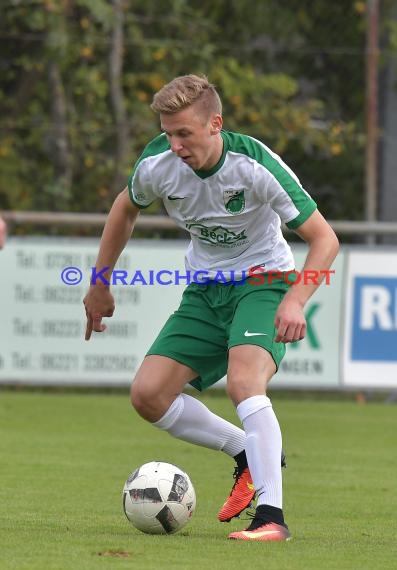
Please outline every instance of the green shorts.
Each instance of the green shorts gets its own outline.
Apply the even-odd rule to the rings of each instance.
[[[190,383],[199,390],[204,390],[219,380],[226,374],[228,362],[228,350],[234,346],[248,344],[261,346],[269,352],[278,368],[286,350],[284,343],[275,343],[275,314],[280,303],[289,287],[282,279],[270,285],[266,283],[259,285],[246,281],[238,283],[226,283],[213,282],[203,285],[192,283],[185,289],[179,308],[171,315],[147,353],[149,355],[160,355],[169,357],[189,367],[198,373],[198,377]]]

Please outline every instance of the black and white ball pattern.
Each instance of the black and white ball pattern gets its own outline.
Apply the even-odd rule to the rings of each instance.
[[[157,461],[152,461],[141,466],[132,472],[125,483],[123,490],[123,508],[127,518],[135,528],[143,532],[151,534],[172,534],[182,529],[189,521],[193,514],[196,506],[196,497],[193,485],[188,475],[178,467],[169,463]]]

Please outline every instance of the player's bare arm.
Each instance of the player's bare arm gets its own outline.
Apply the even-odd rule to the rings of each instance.
[[[306,332],[306,322],[303,310],[307,301],[319,286],[325,276],[323,272],[329,269],[339,250],[339,242],[331,227],[319,212],[315,211],[295,232],[309,245],[309,251],[301,274],[307,275],[310,270],[317,276],[315,280],[307,280],[303,279],[298,283],[290,288],[280,305],[276,315],[275,324],[277,331],[276,342],[291,342],[304,339]]]
[[[128,194],[128,190],[126,187],[116,198],[110,211],[105,225],[101,240],[98,256],[95,265],[97,272],[101,271],[105,267],[110,268],[101,274],[109,281],[111,273],[133,230],[135,222],[139,214],[139,210],[131,201]],[[110,291],[109,286],[99,280],[96,283],[91,285],[83,301],[86,310],[87,320],[85,339],[89,340],[93,331],[102,332],[107,328],[102,322],[102,317],[112,317],[115,306],[113,296]]]

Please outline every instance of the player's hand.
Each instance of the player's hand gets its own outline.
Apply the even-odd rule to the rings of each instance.
[[[277,330],[277,334],[275,338],[275,342],[289,343],[301,340],[306,336],[306,320],[304,316],[302,305],[297,301],[290,298],[286,295],[280,304],[275,317],[275,325]]]
[[[102,332],[106,330],[106,325],[102,321],[102,317],[110,317],[113,315],[115,307],[113,295],[110,292],[108,288],[105,288],[99,285],[91,285],[89,290],[83,301],[85,308],[87,320],[85,335],[85,340],[89,340],[93,331],[98,332]]]

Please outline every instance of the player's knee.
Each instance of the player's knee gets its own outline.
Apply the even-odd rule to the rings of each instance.
[[[268,384],[275,371],[275,364],[270,354],[264,348],[254,345],[245,345],[232,348],[229,353],[229,359],[227,377],[227,393],[235,405],[252,396],[265,393]]]
[[[131,387],[130,396],[131,403],[136,412],[144,419],[150,422],[156,422],[163,414],[166,409],[166,405],[162,402],[157,393],[155,393],[151,386],[134,380]]]
[[[231,354],[229,358],[229,364],[227,374],[227,381],[226,390],[228,395],[234,403],[236,405],[249,396],[251,389],[252,372],[250,369],[250,363],[235,354]]]
[[[139,382],[133,382],[131,386],[130,397],[131,403],[133,407],[137,412],[141,416],[146,419],[150,419],[147,417],[150,407],[150,394],[147,393],[147,390],[143,389]]]
[[[229,397],[236,406],[242,401],[251,395],[251,387],[247,377],[246,379],[244,375],[238,375],[231,372],[228,375],[226,389],[227,393]]]

